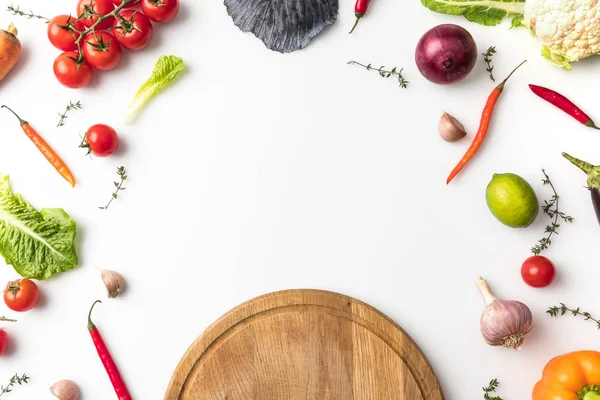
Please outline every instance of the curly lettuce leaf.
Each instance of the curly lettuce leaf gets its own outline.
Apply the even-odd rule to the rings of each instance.
[[[546,59],[550,61],[557,66],[562,68],[567,71],[571,70],[572,67],[569,60],[565,57],[554,53],[546,46],[542,47],[541,55]]]
[[[135,95],[133,100],[129,107],[129,114],[126,119],[126,123],[132,121],[144,105],[162,89],[166,86],[182,72],[185,68],[182,58],[174,56],[162,56],[156,63],[151,77],[142,85]]]
[[[63,209],[43,209],[39,212],[23,199],[20,194],[13,194],[10,185],[8,176],[0,175],[0,253],[4,258],[6,263],[13,266],[17,273],[26,278],[44,280],[57,273],[67,271],[76,267],[78,263],[78,258],[75,250],[74,241],[76,233],[76,223]]]
[[[469,21],[478,23],[482,25],[491,26],[498,25],[506,17],[512,15],[523,15],[525,10],[525,0],[421,0],[423,5],[433,11],[446,14],[455,15],[462,15]]]

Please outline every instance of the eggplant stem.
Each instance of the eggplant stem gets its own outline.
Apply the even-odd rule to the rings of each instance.
[[[594,172],[598,167],[595,166],[589,163],[579,159],[572,156],[567,153],[563,152],[562,154],[564,158],[565,158],[584,172],[589,175],[590,174]]]

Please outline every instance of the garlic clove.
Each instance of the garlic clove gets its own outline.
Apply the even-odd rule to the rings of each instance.
[[[454,142],[460,140],[466,136],[466,132],[463,125],[455,118],[448,113],[444,112],[440,118],[439,125],[439,132],[441,137],[448,142]]]
[[[51,393],[60,400],[80,400],[80,390],[77,384],[70,380],[62,380],[55,383],[50,389]]]
[[[125,282],[123,277],[118,273],[114,271],[108,270],[101,270],[101,277],[107,289],[108,297],[111,298],[116,298],[125,288]]]

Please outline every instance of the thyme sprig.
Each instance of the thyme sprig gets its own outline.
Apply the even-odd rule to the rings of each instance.
[[[408,85],[409,81],[405,79],[402,73],[404,68],[397,69],[399,68],[394,67],[390,70],[386,70],[384,65],[379,68],[372,67],[372,64],[365,65],[361,63],[354,61],[350,61],[346,63],[349,65],[358,65],[364,68],[369,71],[373,70],[378,72],[380,76],[384,78],[397,77],[400,87],[406,89]]]
[[[543,168],[542,171],[544,178],[542,179],[543,185],[549,185],[554,193],[550,199],[551,200],[544,200],[545,204],[542,207],[544,214],[548,215],[550,219],[553,219],[550,224],[546,226],[545,233],[547,234],[544,238],[540,239],[536,245],[531,248],[533,254],[537,255],[548,248],[552,243],[551,239],[554,234],[558,235],[558,229],[560,225],[558,222],[559,217],[564,221],[568,223],[572,223],[574,219],[559,210],[559,197],[555,188],[545,170]]]
[[[20,376],[16,373],[10,380],[8,385],[4,386],[0,386],[0,398],[3,394],[7,393],[12,392],[15,384],[21,385],[29,383],[28,381],[31,378],[24,374]]]
[[[19,6],[9,5],[7,9],[8,11],[13,13],[13,15],[17,15],[21,16],[26,17],[29,19],[34,19],[32,18],[43,20],[46,22],[44,23],[49,23],[50,19],[43,16],[34,14],[31,10],[28,12],[21,10]]]
[[[492,59],[493,55],[497,52],[495,46],[490,46],[485,53],[481,53],[484,57],[484,61],[487,65],[487,69],[486,70],[489,74],[490,79],[494,82],[496,81],[493,75],[493,72],[494,66],[492,66]]]
[[[127,173],[125,167],[122,166],[117,168],[117,173],[121,181],[117,181],[113,182],[116,188],[115,192],[113,192],[110,200],[107,204],[107,205],[103,207],[99,207],[99,209],[103,209],[104,210],[108,208],[114,200],[118,198],[118,196],[119,192],[126,189],[123,185],[124,183],[127,179]]]
[[[82,109],[82,105],[80,101],[75,102],[74,104],[71,100],[63,113],[58,113],[60,119],[57,125],[57,127],[65,126],[64,125],[65,120],[69,117],[66,115],[70,112],[68,111]]]
[[[14,319],[10,319],[4,316],[1,316],[0,319],[0,321],[7,322],[16,322],[18,321]]]
[[[495,393],[499,385],[499,383],[497,379],[492,379],[488,385],[487,387],[483,387],[482,389],[484,393],[484,399],[487,400],[503,400],[503,399],[497,396],[491,396],[491,393]]]
[[[580,316],[584,318],[584,322],[589,320],[592,321],[596,324],[596,328],[600,330],[600,321],[592,316],[589,312],[581,311],[579,307],[574,309],[567,307],[564,303],[560,303],[560,306],[555,306],[549,307],[546,313],[553,317],[562,316],[568,313],[574,316]]]

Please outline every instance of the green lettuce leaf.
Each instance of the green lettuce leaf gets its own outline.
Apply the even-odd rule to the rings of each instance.
[[[4,258],[6,263],[13,266],[17,273],[26,278],[32,278],[40,280],[46,279],[57,273],[67,271],[76,267],[78,263],[78,258],[75,250],[74,243],[76,232],[76,223],[63,209],[43,209],[39,212],[23,199],[20,194],[13,194],[10,185],[8,176],[0,175],[0,253]]]
[[[511,29],[521,27],[525,27],[524,23],[524,15],[522,14],[518,14],[513,17],[511,23]]]
[[[549,48],[545,46],[542,47],[541,55],[546,59],[550,61],[557,66],[562,68],[567,71],[571,70],[572,67],[569,60],[565,57],[551,52]]]
[[[137,92],[132,102],[129,107],[129,114],[126,119],[126,123],[132,121],[141,108],[154,96],[163,88],[166,86],[182,72],[185,68],[182,58],[174,56],[161,56],[155,65],[152,75],[140,88]]]
[[[433,11],[446,14],[464,16],[467,20],[488,26],[493,26],[499,24],[506,17],[510,15],[523,15],[525,10],[525,0],[421,0],[423,5]]]

